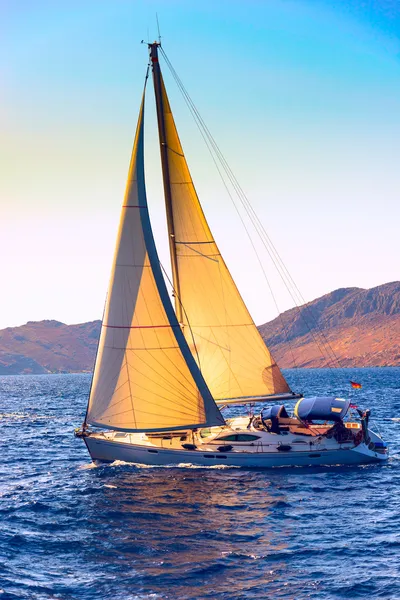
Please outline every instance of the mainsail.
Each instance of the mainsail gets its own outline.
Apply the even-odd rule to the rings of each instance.
[[[216,400],[243,397],[259,397],[290,392],[288,385],[257,329],[245,305],[214,240],[199,201],[180,142],[158,62],[153,50],[153,71],[158,112],[161,151],[164,155],[164,185],[170,185],[166,192],[167,215],[170,210],[169,222],[170,246],[173,266],[176,312],[183,326],[184,334],[212,394]]]
[[[157,431],[224,424],[224,420],[217,407],[192,355],[179,325],[166,288],[159,262],[150,223],[145,189],[143,143],[143,124],[144,98],[143,94],[120,223],[112,271],[86,419],[88,424],[126,431]]]

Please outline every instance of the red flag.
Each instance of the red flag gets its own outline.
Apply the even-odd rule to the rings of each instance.
[[[363,386],[359,383],[352,381],[350,381],[351,387],[355,389],[361,389],[362,387]]]

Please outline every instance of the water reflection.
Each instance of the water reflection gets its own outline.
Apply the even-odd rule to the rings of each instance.
[[[284,571],[288,572],[286,538],[292,537],[292,518],[281,519],[285,508],[290,506],[285,490],[271,482],[265,473],[249,473],[233,470],[223,472],[204,469],[138,469],[127,467],[103,467],[91,472],[102,484],[102,493],[96,494],[90,507],[91,519],[99,525],[96,550],[89,551],[88,559],[97,561],[125,572],[133,568],[142,590],[166,594],[168,586],[175,587],[171,597],[178,598],[221,597],[234,598],[233,591],[247,594],[254,588],[270,586]],[[219,596],[212,595],[213,586],[218,581]],[[248,579],[242,577],[244,569],[249,571]],[[162,576],[163,586],[158,585]]]

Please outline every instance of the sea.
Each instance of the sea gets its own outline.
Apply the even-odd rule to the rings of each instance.
[[[390,459],[386,464],[349,467],[284,468],[257,470],[217,467],[152,467],[118,462],[100,467],[92,464],[82,440],[74,438],[73,430],[83,422],[91,375],[79,374],[0,376],[0,600],[157,600],[222,599],[227,600],[274,599],[400,599],[400,368],[375,368],[371,369],[291,370],[284,372],[293,390],[309,395],[351,396],[353,403],[372,409],[372,428],[379,430],[390,445]],[[349,379],[362,384],[362,390],[350,390]],[[231,416],[239,410],[231,408],[226,414]]]

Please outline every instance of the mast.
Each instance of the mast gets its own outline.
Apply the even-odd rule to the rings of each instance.
[[[162,45],[158,41],[148,45],[150,52],[150,57],[152,64],[153,80],[155,95],[157,115],[160,149],[162,168],[164,193],[166,209],[168,234],[174,289],[174,293],[176,297],[175,308],[178,322],[182,325],[183,321],[177,255],[175,241],[175,233],[173,215],[170,174],[168,159],[168,148],[166,140],[166,130],[164,116],[164,111],[161,81],[161,73],[158,58],[158,47]]]

